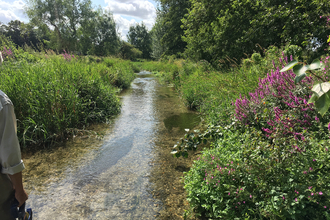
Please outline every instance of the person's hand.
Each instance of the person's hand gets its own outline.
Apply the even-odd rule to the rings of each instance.
[[[28,196],[23,187],[22,178],[22,172],[20,172],[9,176],[13,185],[13,187],[15,191],[15,197],[19,203],[19,207],[24,204],[24,203],[28,198]]]
[[[28,198],[28,196],[24,189],[20,190],[15,190],[15,197],[19,203],[18,207],[19,205],[19,207],[23,205]]]

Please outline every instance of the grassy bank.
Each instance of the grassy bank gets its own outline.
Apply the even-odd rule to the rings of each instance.
[[[244,61],[242,65],[237,65],[229,69],[217,71],[204,62],[200,62],[196,64],[181,60],[168,61],[165,71],[161,71],[166,63],[142,63],[141,68],[153,71],[169,83],[174,84],[180,93],[187,106],[200,111],[211,125],[205,133],[199,134],[193,132],[186,135],[181,144],[175,148],[177,156],[191,154],[189,150],[197,146],[205,140],[211,141],[211,149],[204,149],[192,166],[189,172],[185,173],[183,179],[186,196],[190,204],[190,210],[185,213],[187,218],[236,219],[329,219],[330,180],[327,174],[330,170],[330,155],[328,149],[329,143],[330,117],[329,113],[321,117],[315,109],[312,103],[307,103],[310,97],[313,84],[317,82],[318,78],[308,77],[298,84],[293,83],[295,75],[291,70],[281,74],[280,70],[293,58],[286,52],[273,47],[265,51],[265,56],[256,55]],[[325,55],[321,61],[326,64],[322,70],[315,73],[322,77],[328,77],[329,73],[328,61],[330,57]]]
[[[120,103],[117,95],[120,90],[128,87],[135,76],[133,67],[130,61],[109,58],[75,57],[66,53],[62,55],[56,55],[40,53],[27,53],[21,49],[17,49],[13,48],[11,56],[7,56],[2,66],[0,66],[0,87],[11,99],[14,104],[16,116],[18,120],[18,135],[22,147],[41,146],[49,145],[57,141],[61,141],[77,129],[83,129],[90,123],[104,122],[110,117],[120,112]],[[10,45],[6,47],[9,49]]]

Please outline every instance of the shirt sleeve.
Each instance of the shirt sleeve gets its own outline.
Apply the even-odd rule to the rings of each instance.
[[[2,169],[1,168],[1,173],[8,174],[12,175],[21,172],[25,167],[21,158],[21,153],[19,143],[17,136],[16,115],[15,117],[14,109],[13,105],[9,104],[1,106],[3,107],[0,113],[0,161]]]

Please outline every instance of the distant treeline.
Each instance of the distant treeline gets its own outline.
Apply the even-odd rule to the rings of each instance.
[[[161,55],[174,55],[192,59],[196,61],[201,60],[206,60],[217,65],[228,60],[234,60],[239,63],[242,58],[246,58],[255,52],[263,53],[264,49],[272,45],[279,47],[289,44],[302,47],[305,51],[309,51],[308,55],[316,57],[323,53],[327,45],[327,41],[329,33],[329,25],[330,5],[329,1],[317,0],[301,0],[297,1],[279,0],[180,0],[174,1],[170,0],[159,0],[160,4],[156,22],[153,28],[153,55],[157,57]]]
[[[30,19],[28,24],[18,21],[12,21],[7,24],[0,24],[0,33],[11,38],[13,42],[19,46],[27,45],[38,49],[40,47],[62,52],[64,50],[86,55],[109,56],[118,56],[129,59],[142,58],[147,59],[171,56],[191,59],[195,61],[205,60],[216,66],[228,63],[228,61],[240,62],[243,58],[247,58],[256,52],[264,55],[264,49],[273,45],[279,47],[290,44],[300,46],[309,58],[318,57],[323,53],[327,45],[329,30],[330,2],[322,0],[301,0],[297,1],[277,0],[211,0],[158,0],[159,4],[156,21],[150,32],[143,23],[131,27],[127,36],[128,43],[121,40],[116,23],[111,12],[100,8],[93,8],[91,0],[77,0],[73,1],[63,0],[27,0],[26,13]]]
[[[64,50],[78,54],[85,55],[108,56],[116,56],[128,59],[142,58],[149,59],[151,52],[151,40],[150,33],[143,23],[131,27],[128,36],[127,34],[128,42],[124,42],[121,38],[118,32],[118,27],[111,12],[107,10],[93,8],[91,0],[79,0],[75,1],[61,0],[49,0],[45,1],[37,0],[29,0],[25,11],[29,18],[29,22],[25,23],[17,20],[11,21],[7,24],[0,23],[0,34],[12,40],[18,47],[31,47],[36,50],[52,50],[61,54]]]

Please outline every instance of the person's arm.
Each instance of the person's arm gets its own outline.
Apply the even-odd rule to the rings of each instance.
[[[22,178],[22,172],[20,172],[13,175],[8,175],[10,178],[12,183],[15,190],[15,197],[19,203],[19,206],[23,205],[28,198],[28,196],[23,187]]]
[[[0,150],[0,160],[2,168],[1,173],[8,175],[12,183],[15,190],[15,196],[18,201],[20,207],[28,198],[28,197],[23,187],[22,178],[22,170],[25,168],[22,160],[21,159],[21,153],[16,131],[16,119],[13,106],[10,104],[5,104],[0,112],[0,119],[1,117],[0,124],[1,137]]]

